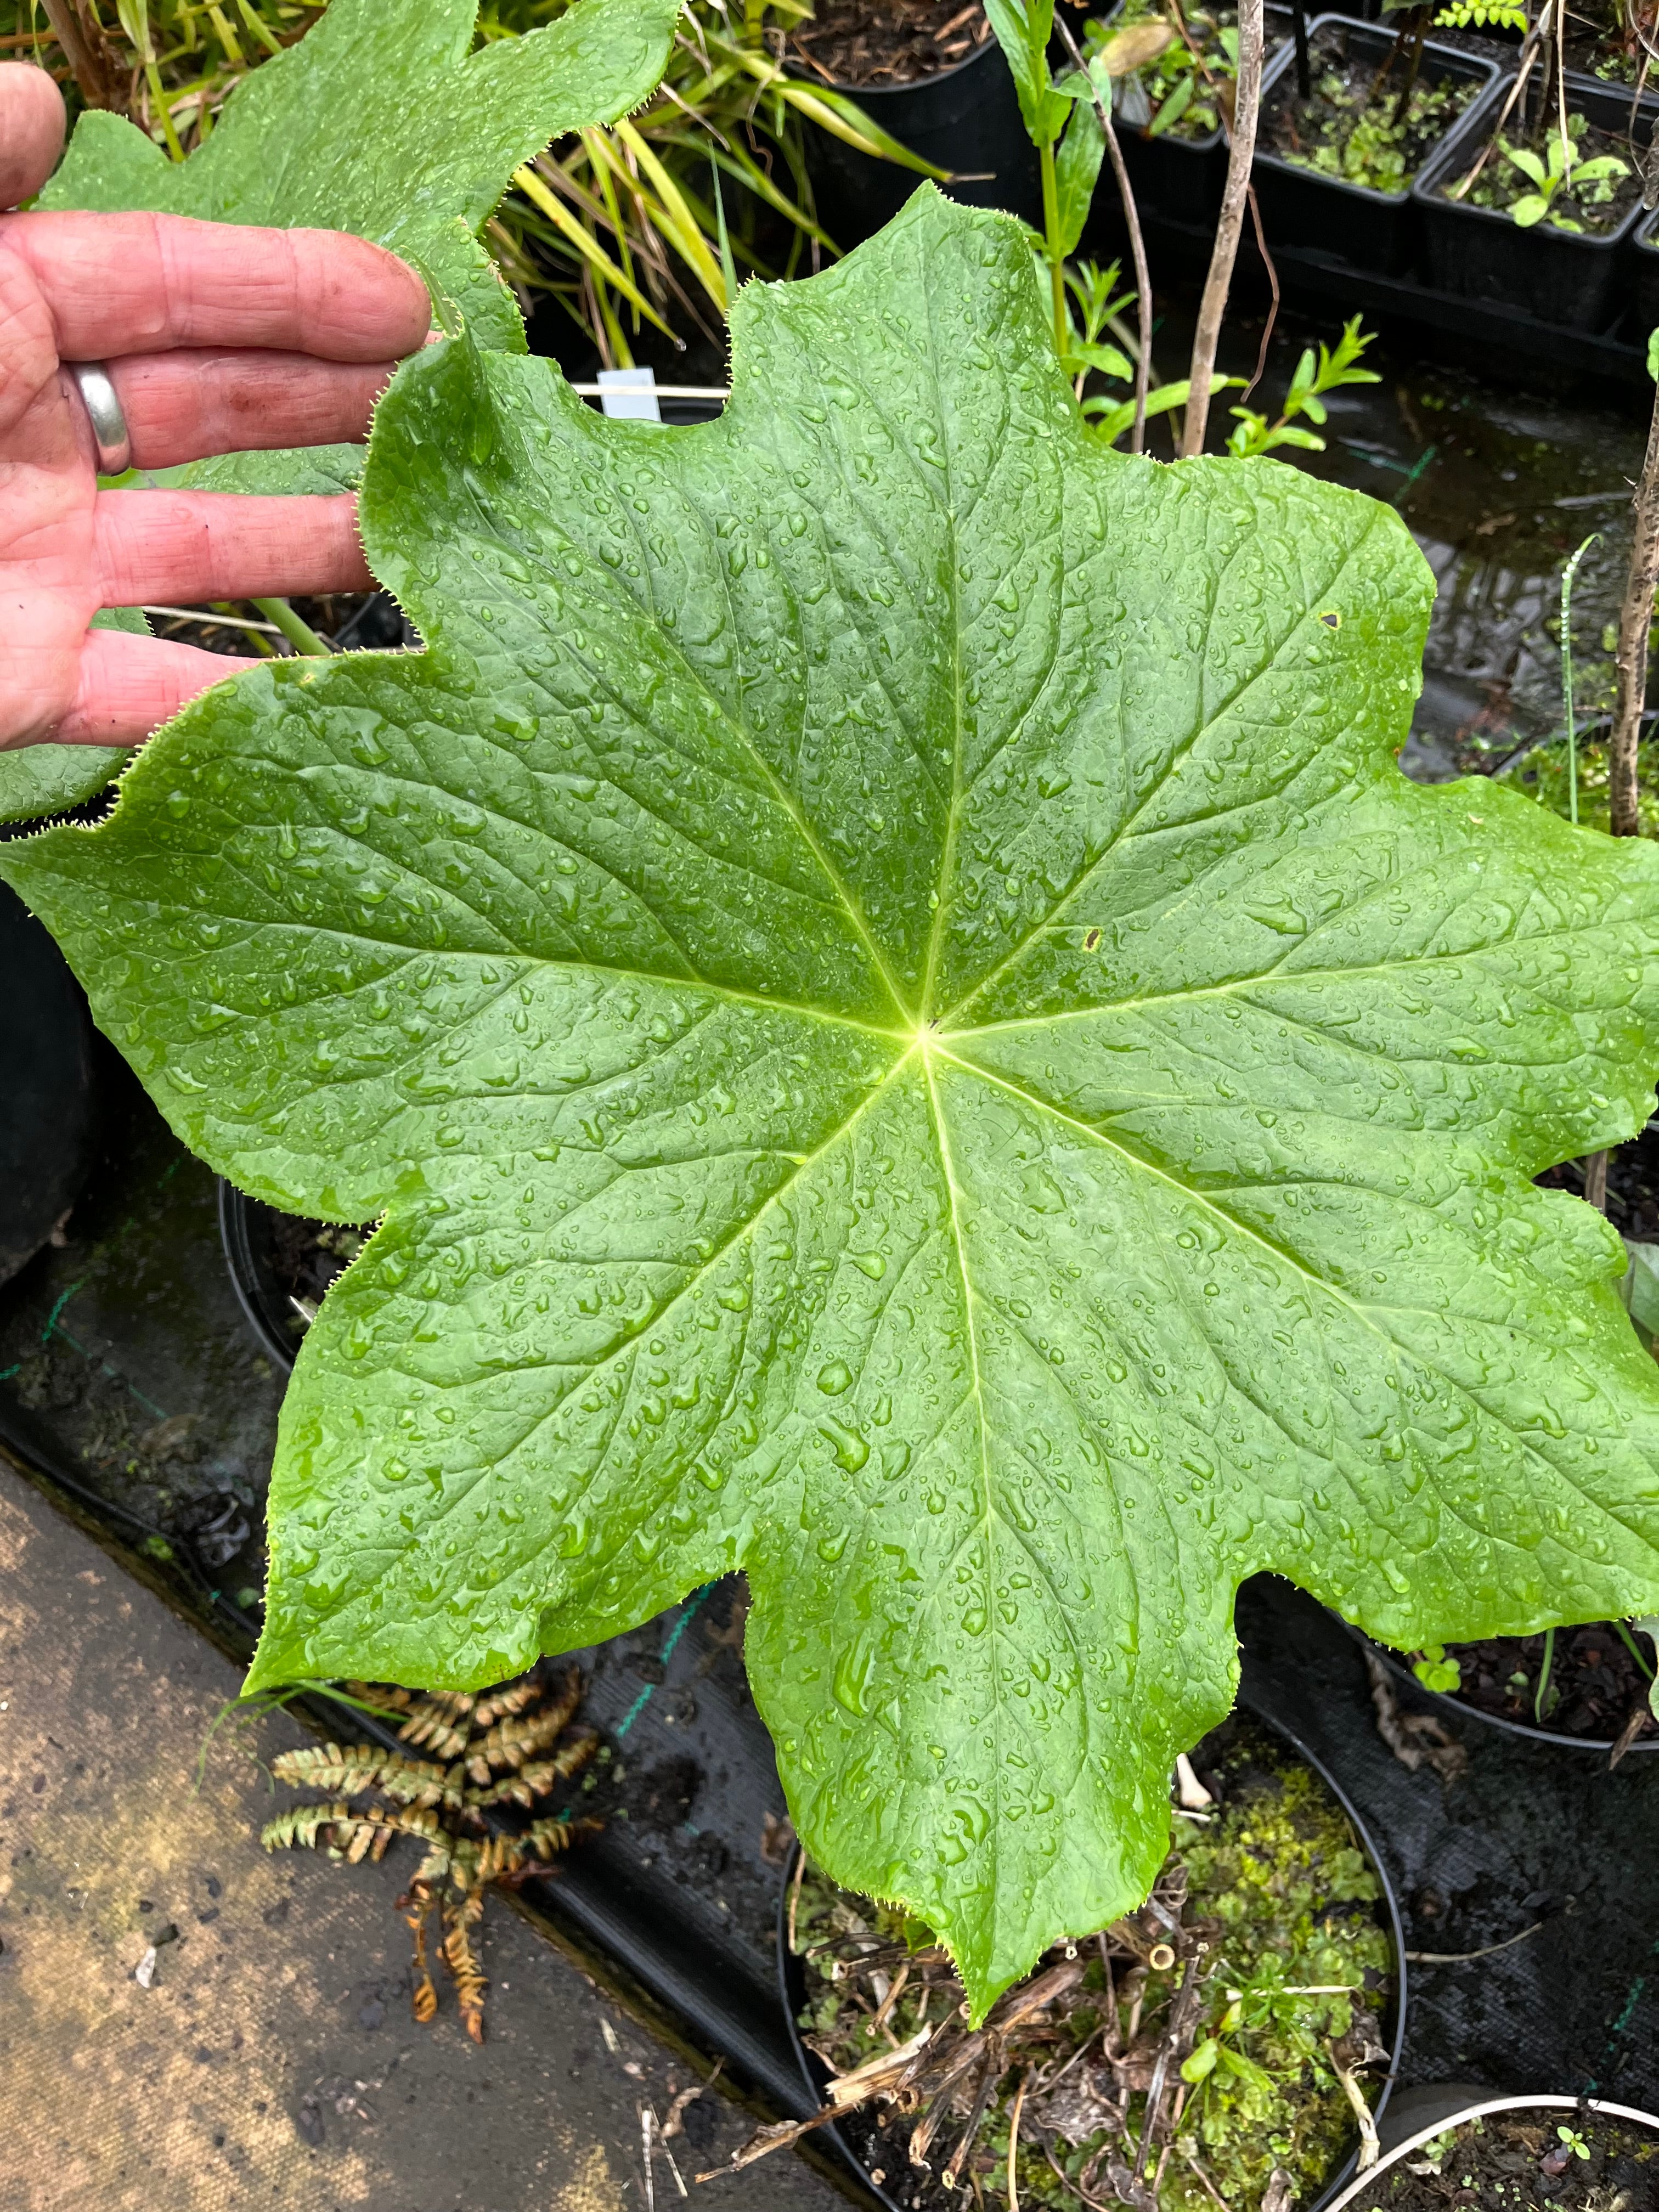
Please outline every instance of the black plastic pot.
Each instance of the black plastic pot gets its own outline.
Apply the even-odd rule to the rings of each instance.
[[[1451,1718],[1468,1718],[1512,1737],[1526,1739],[1569,1750],[1607,1754],[1613,1749],[1615,1740],[1574,1736],[1492,1714],[1451,1694],[1429,1689],[1416,1677],[1410,1666],[1397,1652],[1373,1639],[1350,1623],[1344,1623],[1352,1636],[1369,1651],[1374,1653],[1398,1680]],[[1626,1757],[1659,1752],[1659,1735],[1635,1740],[1626,1749]]]
[[[906,85],[840,88],[894,138],[936,167],[960,173],[945,190],[963,204],[1006,209],[1033,223],[1041,223],[1042,199],[1038,161],[1024,128],[1012,76],[994,35],[957,65]],[[805,155],[820,224],[841,248],[848,250],[877,231],[898,212],[921,180],[917,172],[861,153],[820,128],[807,132]]]
[[[0,884],[0,1070],[3,1070],[5,1110],[0,1120],[0,1284],[9,1280],[42,1248],[78,1196],[92,1166],[96,1135],[94,1070],[94,1032],[84,995],[52,939],[7,884]]]
[[[1219,127],[1203,138],[1182,140],[1166,133],[1154,137],[1143,130],[1124,128],[1120,120],[1118,131],[1125,162],[1141,218],[1212,229],[1218,217],[1228,162],[1228,147]],[[1292,23],[1291,9],[1271,4],[1265,9],[1267,52],[1273,58],[1289,44]],[[1109,166],[1103,164],[1097,191],[1110,201],[1116,199]]]
[[[1540,321],[1583,331],[1602,331],[1620,310],[1618,276],[1626,264],[1624,246],[1643,219],[1639,200],[1617,230],[1601,238],[1562,232],[1546,222],[1523,230],[1505,215],[1446,198],[1443,188],[1465,173],[1493,127],[1513,76],[1506,74],[1466,113],[1438,153],[1420,172],[1412,189],[1423,221],[1425,274],[1431,286],[1460,298],[1492,301],[1522,310]],[[1594,125],[1623,138],[1632,107],[1628,89],[1570,73],[1565,79],[1569,112],[1583,112]],[[1651,138],[1659,106],[1645,100],[1638,105],[1633,136],[1638,149],[1645,149]]]
[[[240,1310],[270,1358],[284,1372],[292,1370],[307,1324],[276,1277],[272,1260],[272,1228],[279,1216],[273,1210],[221,1179],[217,1187],[221,1243]]]
[[[1395,1991],[1389,2018],[1384,2022],[1389,2063],[1372,2116],[1380,2124],[1400,2068],[1407,2007],[1407,1973],[1404,1930],[1394,1887],[1364,1826],[1346,1794],[1307,1745],[1246,1694],[1241,1694],[1237,1707],[1280,1740],[1290,1751],[1310,1767],[1340,1807],[1380,1887],[1395,1956]],[[802,2040],[797,2021],[807,1995],[804,1964],[788,1944],[788,1898],[800,1852],[798,1845],[785,1868],[777,1905],[776,1942],[779,1996],[787,2033],[812,2110],[822,2108],[829,2070]],[[841,2158],[884,2212],[908,2212],[896,2197],[872,2179],[869,2169],[836,2123],[828,2123],[813,2132]],[[1328,2212],[1356,2173],[1358,2154],[1356,2148],[1304,2212]]]
[[[1410,2105],[1409,2128],[1383,2131],[1383,2158],[1367,2174],[1356,2176],[1330,2207],[1328,2212],[1341,2212],[1382,2185],[1385,2189],[1400,2178],[1393,2170],[1443,2134],[1469,2122],[1516,2111],[1559,2115],[1564,2122],[1576,2112],[1645,2128],[1659,2137],[1659,2116],[1625,2105],[1564,2094],[1500,2095],[1470,2084],[1423,2085],[1404,2094],[1400,2105]]]
[[[1420,216],[1407,185],[1392,194],[1322,174],[1291,162],[1269,149],[1259,137],[1253,175],[1267,245],[1303,247],[1386,276],[1402,273],[1416,257],[1420,234]],[[1310,27],[1315,67],[1322,52],[1356,58],[1375,70],[1395,42],[1389,31],[1339,15],[1326,15]],[[1431,86],[1449,82],[1469,82],[1476,88],[1475,100],[1500,74],[1498,63],[1431,42],[1425,42],[1418,82]],[[1294,98],[1294,52],[1287,47],[1275,57],[1263,82],[1262,124],[1282,97]],[[1404,64],[1396,64],[1394,95],[1404,81]]]

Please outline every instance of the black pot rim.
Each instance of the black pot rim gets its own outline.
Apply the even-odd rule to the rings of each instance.
[[[1455,118],[1446,137],[1398,192],[1387,192],[1344,179],[1333,177],[1288,161],[1270,149],[1258,145],[1255,161],[1301,180],[1309,180],[1334,191],[1395,210],[1409,201],[1416,181],[1440,155],[1449,139],[1504,73],[1502,64],[1427,40],[1422,47],[1423,60],[1449,66],[1446,74],[1468,76],[1474,82],[1474,94],[1461,115]],[[1364,32],[1384,46],[1391,43],[1390,34],[1380,25],[1333,10],[1319,16],[1307,26],[1310,46],[1322,29],[1333,26]],[[1261,96],[1262,104],[1294,64],[1294,46],[1287,46],[1273,57],[1264,75]]]
[[[950,81],[974,66],[993,51],[1001,51],[994,28],[981,45],[960,61],[950,66],[903,83],[882,86],[862,86],[793,74],[799,64],[789,64],[789,80],[804,85],[808,90],[833,90],[863,105],[873,100],[889,100],[919,92]]]
[[[221,1244],[236,1297],[244,1316],[266,1352],[284,1373],[293,1370],[298,1348],[278,1332],[264,1309],[260,1293],[259,1275],[251,1237],[248,1208],[254,1202],[225,1179],[219,1178],[217,1196]]]
[[[1234,1707],[1266,1729],[1311,1768],[1342,1809],[1380,1887],[1395,1955],[1393,2027],[1381,2092],[1371,2112],[1375,2121],[1384,2112],[1398,2075],[1404,2041],[1409,1992],[1404,1928],[1394,1884],[1366,1826],[1347,1795],[1321,1759],[1298,1735],[1242,1690]],[[785,1863],[779,1893],[775,1934],[778,1994],[787,2033],[805,2086],[815,2110],[822,2103],[823,2086],[819,2063],[804,2044],[795,2016],[799,2006],[793,2000],[791,1968],[799,1965],[787,1942],[788,1893],[804,1849],[798,1841]],[[877,2183],[835,2121],[815,2131],[836,2153],[885,2212],[908,2212]],[[1307,2209],[1307,2212],[1323,2212],[1358,2174],[1357,2146]]]
[[[1449,1714],[1473,1719],[1505,1734],[1567,1749],[1584,1752],[1611,1753],[1617,1740],[1575,1736],[1489,1713],[1449,1693],[1430,1689],[1419,1680],[1401,1655],[1350,1621],[1341,1623],[1363,1648],[1376,1654],[1398,1680]],[[1626,1747],[1626,1756],[1659,1752],[1659,1735],[1635,1741]]]
[[[1510,88],[1516,72],[1499,68],[1486,93],[1471,104],[1435,155],[1419,170],[1410,188],[1413,196],[1439,210],[1515,228],[1508,214],[1450,199],[1440,188],[1465,125],[1472,123],[1479,112],[1490,113]],[[1650,220],[1638,200],[1614,230],[1600,234],[1565,232],[1545,223],[1536,227],[1554,240],[1576,250],[1613,251],[1630,241],[1636,228]],[[1566,71],[1564,77],[1571,104],[1574,94],[1581,98],[1627,90],[1579,72]],[[1659,100],[1645,96],[1637,104],[1638,115],[1646,118],[1651,137],[1659,136]]]

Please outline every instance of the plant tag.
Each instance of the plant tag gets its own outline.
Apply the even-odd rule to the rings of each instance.
[[[608,419],[661,422],[653,370],[647,367],[599,370],[596,380],[600,388],[602,411]]]

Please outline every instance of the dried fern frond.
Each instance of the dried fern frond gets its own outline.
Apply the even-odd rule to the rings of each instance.
[[[403,1687],[349,1680],[345,1685],[346,1692],[356,1701],[387,1714],[407,1713],[419,1695]]]
[[[484,2039],[483,2005],[488,1983],[471,1947],[471,1930],[480,1921],[483,1908],[483,1893],[481,1888],[463,1895],[458,1900],[444,1902],[443,1918],[447,1931],[440,1953],[454,1981],[459,2013],[467,2033],[474,2042],[482,2045]]]
[[[265,1825],[261,1831],[261,1843],[269,1850],[287,1848],[317,1848],[324,1829],[352,1823],[356,1818],[350,1805],[343,1801],[294,1807]]]
[[[467,1749],[466,1763],[469,1777],[481,1786],[487,1785],[495,1771],[523,1766],[537,1753],[554,1745],[568,1726],[581,1694],[579,1682],[573,1694],[567,1688],[552,1705],[526,1717],[513,1716],[495,1725],[483,1739],[473,1742]]]
[[[517,1836],[488,1832],[488,1809],[511,1802],[532,1814],[590,1761],[599,1741],[592,1729],[570,1728],[584,1686],[574,1668],[554,1686],[537,1670],[484,1693],[417,1693],[386,1686],[355,1684],[350,1688],[363,1705],[400,1719],[399,1741],[433,1754],[424,1759],[368,1745],[329,1744],[283,1753],[273,1765],[279,1780],[329,1793],[321,1802],[292,1808],[263,1832],[267,1848],[321,1846],[351,1862],[380,1859],[398,1836],[407,1836],[424,1847],[415,1878],[398,1904],[414,1937],[412,1980],[414,2017],[423,2024],[436,2014],[439,1994],[428,1963],[427,1923],[435,1905],[444,1932],[437,1948],[456,1985],[461,2017],[471,2038],[482,2043],[487,1983],[471,1944],[489,1886],[511,1887],[553,1870],[551,1863],[599,1821],[544,1816]],[[351,1801],[367,1796],[382,1801],[355,1811]]]
[[[469,1723],[477,1699],[472,1693],[441,1693],[424,1695],[412,1706],[398,1733],[401,1741],[431,1749],[441,1759],[453,1759],[465,1750],[469,1738]]]
[[[539,1798],[549,1794],[556,1784],[580,1771],[592,1758],[599,1739],[590,1732],[574,1739],[550,1759],[532,1762],[483,1789],[475,1787],[468,1790],[465,1800],[469,1809],[478,1810],[509,1802],[530,1809]]]
[[[517,1713],[536,1700],[544,1686],[538,1676],[533,1672],[478,1697],[471,1717],[473,1727],[478,1730],[488,1730],[500,1719]]]
[[[343,1747],[331,1744],[283,1752],[271,1765],[275,1778],[296,1787],[311,1787],[350,1796],[377,1790],[407,1804],[460,1806],[463,1774],[459,1767],[448,1768],[364,1746]]]

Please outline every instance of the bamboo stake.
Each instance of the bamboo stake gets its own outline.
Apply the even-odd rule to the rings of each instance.
[[[1217,349],[1243,228],[1255,150],[1260,98],[1264,31],[1263,0],[1239,0],[1237,20],[1239,52],[1227,175],[1215,242],[1200,310],[1189,371],[1189,391],[1181,457],[1192,458],[1203,451]]]

